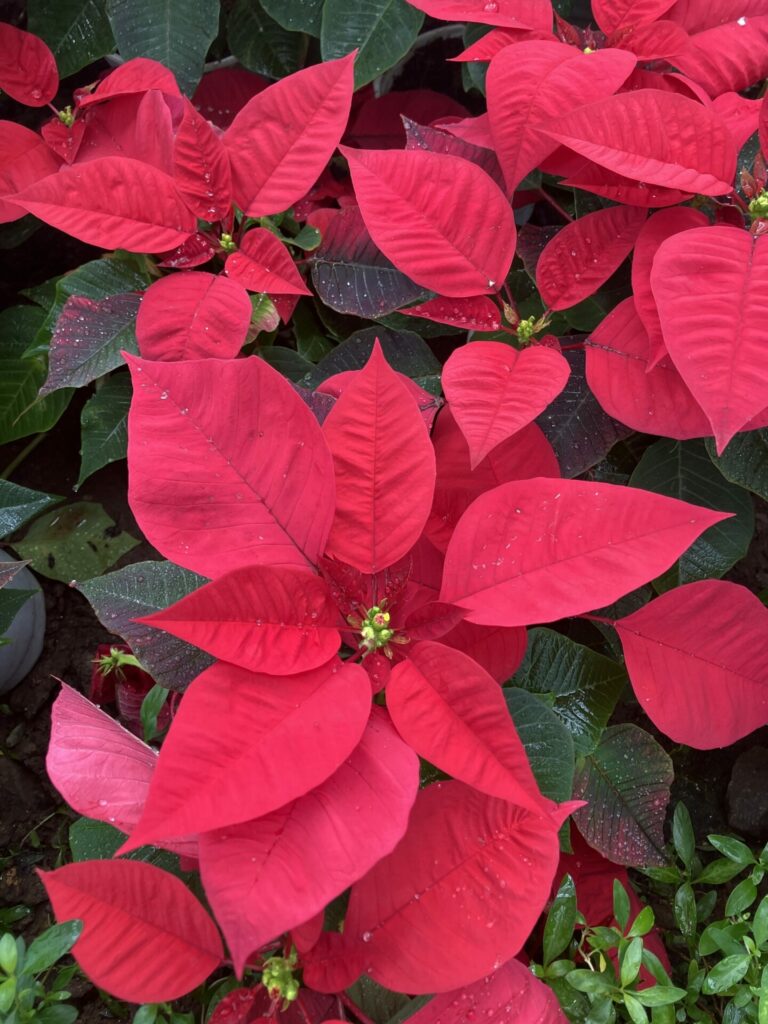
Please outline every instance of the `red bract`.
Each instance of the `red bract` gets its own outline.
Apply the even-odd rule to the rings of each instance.
[[[264,228],[257,228],[246,233],[242,240],[238,251],[230,254],[226,261],[226,271],[230,278],[238,281],[251,291],[301,295],[310,293],[300,276],[287,248],[279,241],[273,233]]]
[[[58,88],[59,78],[54,56],[43,40],[32,34],[5,23],[0,23],[0,89],[19,102],[35,107],[45,106],[53,99]]]

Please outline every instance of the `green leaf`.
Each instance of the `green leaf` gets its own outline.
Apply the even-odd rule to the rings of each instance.
[[[103,0],[29,0],[27,7],[27,29],[45,41],[55,56],[60,78],[64,79],[114,50],[115,42]]]
[[[359,51],[355,61],[355,87],[360,88],[393,66],[410,50],[423,24],[424,14],[404,0],[325,0],[322,17],[321,38],[321,52],[324,60],[338,59],[355,49]]]
[[[35,1021],[39,1024],[73,1024],[78,1019],[79,1011],[74,1007],[67,1005],[51,1005],[35,1011]]]
[[[664,849],[663,825],[673,774],[672,761],[660,745],[647,733],[635,725],[625,724],[607,728],[598,746],[586,759],[581,770],[576,773],[573,798],[588,801],[587,805],[574,812],[574,821],[590,845],[616,863],[632,866],[664,865],[667,861]]]
[[[741,841],[731,836],[712,835],[708,835],[707,838],[710,844],[719,852],[732,861],[744,867],[755,864],[756,862],[754,855],[749,847]]]
[[[89,860],[104,860],[111,859],[119,847],[125,842],[126,836],[108,823],[82,817],[70,825],[68,838],[73,861],[77,862]],[[144,846],[125,855],[125,859],[136,860],[152,864],[176,875],[181,875],[178,857],[170,852],[149,846]]]
[[[629,1016],[634,1024],[647,1024],[648,1020],[648,1015],[642,1004],[633,995],[625,992],[623,998],[625,1007]]]
[[[367,974],[363,974],[355,983],[346,990],[348,994],[354,1002],[367,1017],[375,1021],[387,1021],[411,1002],[407,996],[391,991],[375,982]]]
[[[689,813],[684,804],[678,803],[675,808],[673,816],[672,831],[673,844],[678,856],[688,870],[690,870],[695,854],[695,838]]]
[[[644,906],[634,919],[630,928],[627,933],[627,937],[643,936],[649,933],[653,927],[655,920],[655,915],[651,906]]]
[[[631,909],[629,897],[625,888],[618,879],[614,879],[612,888],[613,900],[613,910],[614,916],[622,932],[626,930],[629,920]]]
[[[97,470],[126,456],[127,444],[127,417],[132,395],[130,376],[126,373],[117,373],[109,378],[84,406],[81,415],[81,465],[79,477],[74,489],[79,489],[83,482]]]
[[[715,510],[734,513],[733,517],[710,528],[692,544],[672,567],[653,583],[660,593],[683,584],[709,578],[720,578],[738,561],[746,555],[754,530],[754,514],[751,496],[745,489],[728,481],[709,457],[703,440],[677,441],[662,439],[647,449],[631,477],[630,485]]]
[[[4,933],[0,939],[0,969],[7,974],[12,974],[15,972],[18,960],[18,952],[15,940],[11,933]]]
[[[536,628],[529,631],[526,654],[512,681],[515,685],[535,693],[555,694],[553,709],[572,735],[576,754],[581,757],[590,754],[596,747],[627,680],[625,669],[614,661],[597,653],[550,629]]]
[[[638,976],[642,960],[643,944],[643,940],[639,937],[634,937],[625,948],[620,963],[620,981],[623,988],[633,983]]]
[[[634,992],[633,996],[645,1006],[650,1007],[659,1007],[673,1004],[686,996],[686,990],[667,984],[656,984],[658,985]]]
[[[752,925],[753,936],[757,946],[762,947],[768,944],[768,896],[764,896],[755,912]]]
[[[714,442],[711,438],[706,441],[707,450],[711,459],[726,479],[750,490],[768,501],[768,428],[754,431],[747,431],[739,433],[731,440],[721,455],[717,456]]]
[[[70,950],[79,937],[83,929],[83,923],[77,919],[52,926],[32,942],[27,951],[24,967],[25,973],[35,975],[48,969]]]
[[[25,590],[17,589],[6,586],[0,589],[0,638],[4,638],[15,618],[28,599],[39,591],[33,590]],[[8,642],[3,639],[3,643]]]
[[[60,509],[56,509],[37,519],[27,531],[23,539],[14,544],[14,548],[22,557],[30,560],[34,570],[50,578],[68,583],[74,580],[87,580],[100,575],[120,558],[139,543],[135,538],[116,529],[114,522],[99,503],[77,502]]]
[[[316,365],[323,380],[335,374],[348,370],[362,369],[371,355],[375,339],[379,339],[385,358],[395,370],[413,379],[440,375],[441,366],[429,347],[420,336],[410,331],[395,331],[380,327],[372,327],[357,331],[340,344]]]
[[[177,690],[182,689],[214,661],[210,656],[171,635],[134,621],[173,604],[208,581],[203,577],[165,561],[136,563],[77,586],[87,599],[103,626],[125,640],[147,670],[160,685]]]
[[[708,995],[724,992],[740,981],[746,973],[750,964],[750,956],[745,953],[727,956],[708,973],[702,988],[703,993]]]
[[[158,1011],[158,1004],[145,1004],[138,1009],[133,1018],[132,1024],[154,1024],[157,1019]]]
[[[685,938],[691,938],[695,935],[698,917],[695,895],[692,886],[686,882],[677,888],[674,899],[674,908],[675,916],[679,930]]]
[[[107,10],[119,51],[123,58],[146,57],[162,63],[174,73],[181,91],[191,97],[203,73],[203,66],[208,49],[218,33],[219,15],[219,0],[195,0],[194,4],[185,0],[107,0]]]
[[[726,902],[725,911],[725,916],[730,917],[736,916],[742,913],[752,905],[757,897],[757,889],[754,881],[750,878],[745,878],[731,891]]]
[[[227,35],[230,50],[242,65],[252,71],[277,79],[284,77],[301,69],[306,54],[307,40],[303,34],[287,30],[266,12],[259,0],[236,0],[229,16]]]
[[[259,355],[270,365],[288,379],[301,386],[313,390],[323,379],[316,366],[304,358],[292,349],[282,346],[266,346],[260,350]]]
[[[577,916],[577,907],[575,886],[572,877],[568,874],[561,884],[553,901],[545,922],[543,937],[543,962],[545,966],[549,964],[567,948],[572,938]]]
[[[157,735],[157,723],[158,717],[164,706],[170,690],[155,683],[143,699],[140,710],[140,718],[146,743],[150,743]]]
[[[573,788],[574,766],[574,750],[571,735],[553,711],[534,695],[516,687],[507,687],[503,691],[506,702],[540,789],[545,796],[560,803],[570,799]]]
[[[578,991],[590,994],[602,996],[609,992],[617,992],[615,982],[606,974],[586,969],[576,969],[566,975],[566,982]]]
[[[293,32],[304,32],[317,37],[320,37],[323,5],[326,0],[262,0],[262,5],[266,12],[284,28]]]
[[[48,508],[63,501],[62,497],[26,488],[6,480],[0,480],[0,539],[12,534],[32,518]]]
[[[743,865],[727,858],[719,858],[706,865],[694,881],[699,884],[705,884],[718,885],[730,880],[745,869]]]
[[[13,1004],[16,996],[16,977],[12,976],[0,982],[0,1013],[4,1014],[8,1012]]]

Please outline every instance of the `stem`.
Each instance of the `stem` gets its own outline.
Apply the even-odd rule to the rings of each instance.
[[[606,617],[587,614],[583,614],[579,616],[575,616],[594,622],[614,626],[616,621]]]
[[[360,1024],[375,1024],[368,1016],[366,1016],[363,1012],[349,996],[344,991],[338,994],[340,1000],[344,1007],[354,1014]]]
[[[548,203],[565,219],[567,223],[572,223],[573,219],[561,205],[547,192],[542,188],[536,189],[536,191],[540,198]]]
[[[578,342],[568,345],[561,346],[561,351],[565,352],[568,351],[574,351],[578,350],[580,351],[584,349],[584,341]]]
[[[0,475],[0,480],[8,480],[13,473],[42,441],[48,435],[45,433],[40,433],[33,438],[17,455],[7,466]]]

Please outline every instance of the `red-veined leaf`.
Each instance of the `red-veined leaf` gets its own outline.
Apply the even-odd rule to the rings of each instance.
[[[306,920],[367,872],[382,857],[389,853],[403,836],[418,788],[419,771],[418,758],[396,733],[384,711],[376,708],[359,744],[337,771],[312,791],[265,817],[222,831],[208,832],[201,839],[200,854],[203,885],[232,952],[236,974],[240,975],[248,956],[263,944]]]
[[[27,187],[12,201],[45,222],[89,244],[109,249],[122,248],[137,252],[159,252],[180,244],[195,230],[196,220],[179,195],[171,177],[152,165],[124,157],[108,156],[68,167]]]
[[[743,13],[736,20],[710,28],[691,37],[685,49],[676,55],[673,63],[686,75],[698,83],[713,97],[729,91],[741,91],[763,79],[768,73],[768,17],[763,6],[763,16],[746,17]]]
[[[145,291],[136,322],[136,334],[140,352],[144,359],[170,361],[216,357],[224,359],[234,358],[244,343],[252,311],[250,300],[242,286],[221,275],[192,271],[182,274],[173,274],[158,279]]]
[[[464,159],[420,150],[353,150],[342,146],[342,151],[349,161],[355,192],[365,224],[377,246],[395,265],[418,284],[449,297],[465,297],[496,292],[508,274],[514,252],[516,234],[512,210],[500,189],[482,169]]]
[[[370,687],[362,668],[335,660],[313,671],[280,678],[258,674],[221,662],[202,673],[187,690],[164,742],[141,820],[120,853],[169,836],[194,834],[241,823],[271,812],[325,781],[341,764],[361,739],[370,707]]]
[[[225,269],[229,277],[239,282],[251,291],[296,295],[311,295],[307,288],[286,246],[270,231],[265,228],[256,228],[247,232],[242,240],[238,250],[229,254],[226,260]]]
[[[0,198],[0,223],[10,222],[24,216],[25,210],[9,201],[4,197],[20,192],[37,181],[56,173],[59,167],[59,162],[39,135],[27,128],[12,121],[0,121]]]
[[[185,101],[183,118],[174,139],[173,158],[174,175],[178,189],[196,216],[210,222],[224,218],[229,212],[232,195],[231,175],[228,154],[220,138],[190,102]]]
[[[141,93],[154,89],[175,96],[181,95],[173,73],[161,63],[148,58],[139,57],[127,61],[113,70],[97,84],[95,91],[78,96],[78,107],[83,108],[119,96]]]
[[[216,254],[216,248],[208,237],[199,232],[190,235],[182,244],[167,252],[159,254],[160,260],[157,265],[162,268],[183,269],[190,269],[205,264]]]
[[[252,671],[283,676],[309,670],[324,664],[339,650],[340,638],[337,628],[339,614],[323,580],[298,569],[267,566],[246,566],[227,573],[183,598],[169,607],[137,621],[159,628],[212,654],[219,659]]]
[[[523,660],[527,643],[527,633],[524,627],[500,627],[484,626],[464,621],[440,638],[440,642],[466,654],[474,661],[483,668],[499,683],[505,682],[512,676]]]
[[[134,380],[134,395],[129,416],[129,502],[146,538],[162,553],[184,567],[214,577],[234,568],[249,564],[300,565],[315,561],[323,550],[334,514],[333,462],[316,419],[285,378],[260,359],[157,362],[128,358]]]
[[[504,189],[504,177],[496,156],[492,150],[474,144],[449,133],[448,131],[421,125],[403,116],[403,123],[406,134],[406,149],[411,150],[419,149],[461,157],[481,167],[494,181],[500,188]]]
[[[198,901],[178,878],[144,862],[121,860],[93,860],[69,864],[50,872],[38,871],[59,922],[78,918],[83,921],[84,929],[73,949],[73,955],[84,972],[93,983],[119,999],[136,1003],[168,1001],[185,995],[204,981],[221,964],[224,954],[220,937],[213,921]]]
[[[524,41],[505,48],[491,61],[487,81],[489,119],[496,151],[503,170],[509,194],[513,192],[525,176],[556,148],[557,142],[536,130],[567,111],[610,94],[620,87],[632,71],[636,62],[631,53],[613,48],[584,55],[559,41]]]
[[[407,0],[413,6],[438,20],[449,21],[466,21],[504,27],[551,30],[553,17],[552,6],[549,0]]]
[[[655,300],[651,288],[651,270],[656,253],[661,243],[667,238],[691,228],[706,226],[709,222],[704,213],[691,207],[675,207],[655,213],[642,227],[635,243],[632,266],[632,286],[635,309],[648,335],[648,348],[647,361],[648,369],[652,369],[666,353],[661,325]],[[658,433],[654,425],[653,432]]]
[[[461,516],[477,496],[503,483],[538,476],[558,477],[560,473],[553,449],[538,426],[532,423],[499,445],[473,470],[471,466],[468,445],[452,414],[449,406],[440,411],[432,436],[436,459],[436,481],[432,508],[426,529],[432,543],[444,551]]]
[[[491,133],[489,115],[485,113],[474,117],[467,117],[457,121],[439,122],[434,126],[460,139],[482,148],[493,149],[494,144],[493,137]]]
[[[616,206],[595,211],[569,223],[552,238],[541,254],[536,267],[536,280],[543,302],[553,310],[565,309],[589,297],[616,271],[632,250],[646,217],[646,210],[635,207]]]
[[[437,297],[424,303],[398,311],[403,315],[425,318],[431,321],[459,327],[467,331],[494,331],[499,329],[501,321],[499,309],[486,295],[460,299],[452,299]]]
[[[416,403],[384,358],[380,345],[376,342],[369,361],[345,390],[323,424],[323,434],[333,455],[337,493],[336,512],[326,550],[328,554],[366,573],[374,573],[390,566],[407,553],[417,541],[429,514],[435,479],[434,454],[427,430]]]
[[[247,215],[257,217],[282,211],[303,197],[314,183],[330,158],[346,127],[352,98],[354,53],[344,58],[308,67],[277,82],[255,96],[239,111],[223,137],[230,154],[235,202]]]
[[[397,847],[353,887],[345,923],[344,946],[353,956],[362,950],[368,973],[379,983],[397,991],[416,993],[448,991],[475,981],[519,952],[544,906],[558,860],[557,830],[551,821],[500,799],[489,797],[457,781],[432,785],[418,794],[406,834]]]
[[[86,129],[85,121],[80,119],[68,126],[61,122],[57,117],[54,117],[40,127],[40,134],[52,151],[68,164],[74,163]]]
[[[635,430],[681,440],[706,436],[711,432],[709,421],[669,358],[665,356],[651,368],[649,339],[631,296],[614,308],[593,333],[586,347],[586,374],[589,387],[605,411],[611,416]]]
[[[582,107],[542,127],[545,134],[600,165],[634,180],[706,195],[730,194],[736,169],[736,147],[731,135],[718,115],[700,104],[681,95],[654,89],[642,89],[633,92],[621,93]]]
[[[468,1021],[482,1020],[490,1024],[564,1024],[567,1020],[553,990],[533,975],[529,968],[520,960],[512,959],[492,973],[470,985],[437,995],[408,1019],[413,1024],[464,1024]]]
[[[702,750],[728,746],[768,723],[768,608],[745,587],[722,580],[706,580],[677,587],[616,623],[632,684],[641,706],[661,732],[673,740]]]
[[[430,600],[406,614],[404,630],[410,641],[433,640],[440,639],[459,624],[463,620],[464,612],[454,606],[437,601]]]
[[[46,43],[35,35],[4,22],[0,26],[0,88],[13,99],[28,106],[39,107],[47,105],[54,97],[58,89],[59,79],[55,58]]]
[[[668,59],[674,63],[674,57],[686,47],[688,42],[688,35],[681,26],[671,21],[660,21],[655,23],[630,26],[620,29],[609,37],[608,44],[626,49],[635,55],[640,62]]]
[[[448,546],[440,598],[467,609],[467,620],[483,624],[512,626],[551,621],[608,605],[665,571],[704,530],[730,516],[638,489],[585,481],[536,479],[505,484],[479,497],[461,518]]]
[[[735,92],[726,92],[712,100],[712,107],[724,120],[736,143],[738,150],[742,149],[752,135],[758,130],[760,113],[763,101],[759,99],[748,99]]]
[[[764,336],[768,307],[768,239],[728,225],[690,229],[665,240],[658,249],[651,272],[651,284],[658,309],[665,345],[678,371],[711,422],[719,455],[732,436],[768,406],[768,370],[764,358]]]
[[[387,706],[398,732],[422,757],[442,771],[489,795],[505,799],[536,814],[546,814],[556,806],[541,794],[498,683],[469,657],[454,649],[432,641],[421,641],[408,649],[408,658],[394,666],[387,688]]]
[[[568,363],[558,351],[540,346],[532,346],[519,351],[504,343],[479,341],[456,349],[445,364],[442,378],[443,386],[452,414],[468,443],[471,469],[475,469],[501,443],[531,423],[564,388],[570,372]]]
[[[620,29],[648,23],[654,22],[667,12],[676,0],[593,0],[593,15],[601,31],[608,35]]]
[[[175,188],[173,152],[174,140],[174,114],[168,97],[157,90],[116,97],[109,102],[89,111],[80,122],[86,125],[77,154],[76,164],[81,164],[106,157],[125,158],[151,165],[170,177]]]
[[[638,182],[600,166],[588,160],[584,160],[578,167],[570,168],[564,172],[567,176],[562,184],[592,193],[622,204],[647,208],[660,208],[670,206],[684,202],[691,198],[691,193],[655,185],[649,185],[644,182]],[[569,151],[561,148],[561,154]]]
[[[678,0],[666,16],[683,25],[688,32],[697,33],[709,28],[733,21],[741,17],[750,17],[765,14],[765,0],[710,0],[705,5],[696,0]]]

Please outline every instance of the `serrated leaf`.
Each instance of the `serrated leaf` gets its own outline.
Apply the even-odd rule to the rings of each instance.
[[[320,41],[323,60],[341,57],[357,48],[358,52],[355,62],[355,87],[360,88],[393,66],[408,52],[420,30],[425,16],[404,0],[324,0]]]
[[[715,444],[711,438],[705,442],[709,456],[726,479],[748,489],[762,498],[768,501],[768,428],[736,434],[719,457],[716,453]]]
[[[63,500],[61,497],[29,489],[13,483],[7,480],[0,480],[0,539],[10,535],[39,513]]]
[[[574,743],[571,735],[556,713],[533,694],[515,687],[506,687],[503,694],[541,792],[547,797],[561,803],[570,799],[573,787],[574,769]]]
[[[126,839],[125,834],[108,823],[84,817],[80,817],[70,825],[68,838],[73,861],[98,860],[110,860]],[[125,855],[127,859],[142,861],[152,864],[173,874],[180,875],[178,856],[168,851],[146,845]]]
[[[306,38],[297,31],[289,30],[271,16],[257,0],[237,0],[230,13],[227,28],[227,37],[230,48],[242,65],[252,71],[274,78],[282,78],[296,71],[301,67],[306,50]]]
[[[132,394],[129,374],[121,373],[109,378],[84,406],[81,415],[81,467],[75,490],[95,471],[112,462],[125,458],[127,449],[127,417]]]
[[[60,77],[65,79],[87,65],[112,52],[115,45],[113,34],[106,12],[104,0],[31,0],[27,6],[27,26],[29,31],[39,36],[47,43],[55,57]]]

